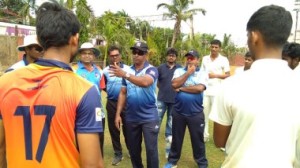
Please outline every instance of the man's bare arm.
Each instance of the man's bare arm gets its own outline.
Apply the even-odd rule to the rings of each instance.
[[[225,147],[227,140],[231,130],[231,126],[226,126],[219,124],[215,122],[214,121],[214,125],[213,136],[214,142],[216,146],[216,147],[221,148]]]
[[[82,168],[103,168],[104,166],[100,146],[99,133],[77,133],[77,139],[80,153],[81,165]]]

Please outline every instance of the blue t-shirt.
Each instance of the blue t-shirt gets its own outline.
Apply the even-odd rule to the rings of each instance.
[[[198,113],[203,112],[203,92],[195,94],[196,93],[191,93],[180,91],[182,92],[178,92],[175,98],[175,102],[173,110],[178,113],[187,116],[192,116],[197,114]],[[206,88],[208,79],[208,75],[205,71],[201,71],[198,67],[195,72],[191,75],[188,78],[185,82],[182,87],[192,86],[200,84],[204,85]],[[181,76],[186,73],[187,69],[185,68],[179,68],[175,70],[174,74],[173,79]]]
[[[170,69],[170,67],[165,63],[157,67],[159,76],[158,77],[159,89],[158,96],[157,100],[162,101],[168,103],[174,103],[175,101],[176,92],[174,90],[171,83],[174,72],[176,69],[181,67],[182,66],[178,64],[174,65],[174,67]]]
[[[104,68],[103,73],[105,77],[106,85],[107,99],[117,101],[118,99],[119,94],[121,89],[122,83],[122,78],[114,76],[112,76],[109,74],[109,70],[110,66],[106,66],[108,67]],[[128,71],[130,68],[129,66],[122,63],[121,62],[120,66],[124,71]]]
[[[134,66],[129,67],[131,68],[126,72],[128,72],[132,75],[139,76],[150,75],[153,79],[154,82],[148,87],[139,87],[127,80],[123,79],[122,84],[124,88],[125,86],[127,90],[126,113],[126,121],[131,122],[140,122],[157,121],[159,120],[158,116],[158,112],[156,102],[156,87],[157,79],[158,75],[157,68],[151,65],[147,62],[145,62],[144,67],[144,68],[138,71],[136,71]]]

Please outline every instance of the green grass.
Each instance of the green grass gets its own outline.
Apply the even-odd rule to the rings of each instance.
[[[106,168],[132,168],[131,164],[130,159],[127,154],[128,152],[125,146],[123,136],[121,136],[121,141],[123,149],[123,154],[124,158],[122,162],[117,166],[112,166],[111,164],[114,154],[110,136],[108,129],[107,122],[106,118],[105,136],[104,149],[104,163]],[[181,157],[177,164],[179,168],[197,168],[196,163],[193,158],[192,149],[189,132],[187,129],[186,132],[182,149]],[[208,160],[209,168],[219,168],[224,158],[224,155],[222,151],[214,146],[212,138],[212,122],[210,122],[210,137],[211,135],[210,141],[206,143],[206,156]],[[165,140],[164,136],[165,126],[166,117],[164,117],[160,131],[158,139],[159,164],[161,168],[162,168],[167,161],[165,157]],[[142,156],[144,167],[147,167],[146,162],[146,155],[144,145],[142,142],[143,151],[142,149]],[[102,95],[103,104],[105,107],[106,101],[106,95],[104,92]]]

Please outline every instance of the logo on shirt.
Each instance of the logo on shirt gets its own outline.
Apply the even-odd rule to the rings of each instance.
[[[96,109],[95,107],[95,117],[96,121],[102,121],[102,113],[101,108],[97,107]]]
[[[155,76],[155,71],[152,70],[148,73],[150,74],[154,76]]]

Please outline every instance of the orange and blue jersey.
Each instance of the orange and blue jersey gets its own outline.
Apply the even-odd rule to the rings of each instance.
[[[95,86],[75,74],[68,65],[58,61],[41,59],[37,62],[5,74],[0,79],[0,115],[4,124],[6,145],[6,155],[8,167],[52,167],[71,167],[73,168],[80,167],[80,161],[76,138],[76,133],[98,133],[103,132],[102,123],[100,97]]]

